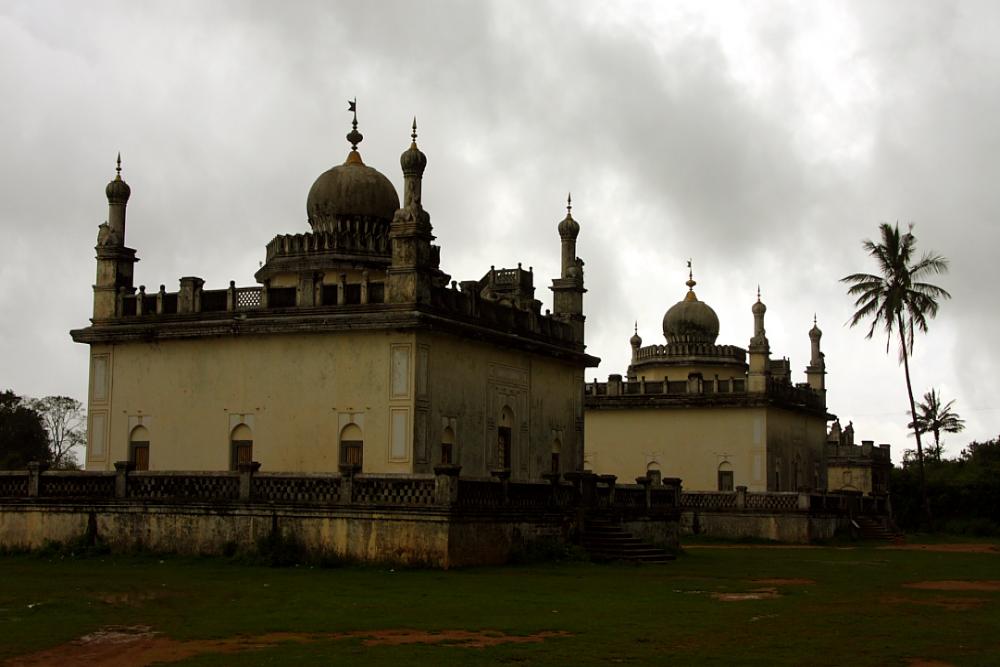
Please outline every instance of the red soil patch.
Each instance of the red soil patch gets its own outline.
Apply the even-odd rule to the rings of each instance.
[[[990,601],[984,598],[970,597],[938,597],[927,599],[920,599],[901,596],[883,596],[879,602],[883,604],[909,604],[936,607],[951,611],[966,611],[979,608]]]
[[[726,602],[735,601],[773,599],[778,597],[778,591],[774,588],[758,588],[747,592],[733,593],[722,593],[716,592],[711,594],[711,597],[717,600]]]
[[[817,582],[813,580],[804,578],[767,578],[765,579],[753,579],[751,583],[779,586],[792,586],[813,585]]]
[[[954,580],[943,580],[941,581],[924,581],[904,584],[904,587],[913,589],[943,591],[969,591],[992,592],[1000,592],[1000,580],[980,580],[976,581]]]
[[[878,549],[919,551],[949,553],[1000,553],[1000,545],[979,543],[955,543],[953,544],[897,544],[878,547]]]
[[[59,646],[32,654],[13,658],[4,663],[5,667],[39,667],[57,664],[61,667],[138,667],[164,662],[173,662],[206,653],[230,654],[273,647],[283,643],[299,643],[356,638],[363,638],[365,646],[415,644],[440,644],[470,648],[483,648],[508,643],[539,643],[551,638],[568,637],[570,633],[562,631],[541,632],[531,635],[507,635],[501,632],[452,630],[433,632],[404,629],[331,633],[271,633],[255,636],[242,636],[224,639],[179,641],[161,635],[147,626],[108,626],[96,632]]]

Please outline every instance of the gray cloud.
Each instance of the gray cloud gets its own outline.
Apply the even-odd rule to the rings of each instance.
[[[0,219],[7,241],[7,260],[0,268],[0,384],[33,395],[64,393],[86,397],[86,349],[69,341],[67,330],[87,323],[96,227],[106,216],[103,189],[120,149],[133,195],[129,208],[128,242],[139,250],[138,282],[173,288],[179,275],[199,274],[213,284],[248,283],[272,235],[306,229],[304,199],[313,178],[347,154],[345,98],[358,95],[365,159],[401,186],[397,155],[407,146],[410,116],[418,115],[422,147],[430,159],[424,190],[447,270],[460,279],[479,277],[490,265],[533,264],[541,299],[558,265],[558,237],[566,190],[573,191],[589,290],[586,301],[590,350],[605,360],[589,377],[624,371],[633,320],[648,343],[656,341],[663,312],[684,294],[685,259],[693,257],[700,296],[719,311],[723,342],[745,345],[752,329],[749,309],[759,282],[768,306],[768,332],[776,356],[790,356],[798,374],[806,364],[813,312],[824,330],[832,411],[856,421],[860,436],[904,445],[906,394],[894,355],[843,326],[852,309],[837,278],[869,267],[859,245],[883,221],[915,222],[920,245],[950,257],[953,271],[939,281],[956,295],[918,344],[914,372],[916,388],[940,387],[969,421],[969,433],[949,439],[953,452],[970,439],[996,436],[998,359],[987,333],[1000,325],[991,259],[999,237],[996,224],[999,91],[993,86],[1000,50],[989,33],[999,11],[992,3],[813,6],[790,4],[649,7],[523,3],[298,3],[279,10],[270,3],[102,3],[91,6],[25,1],[0,9],[0,85],[8,94],[1,110]]]

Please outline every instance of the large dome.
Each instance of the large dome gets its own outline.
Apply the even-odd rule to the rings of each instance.
[[[679,343],[701,343],[714,344],[718,336],[719,330],[719,318],[713,309],[705,303],[698,300],[693,288],[695,283],[691,278],[687,283],[689,290],[684,299],[673,306],[667,311],[663,319],[663,332],[668,344]]]
[[[364,164],[356,150],[352,150],[344,164],[333,167],[319,176],[310,189],[307,199],[307,213],[309,222],[315,231],[336,231],[340,221],[366,219],[390,223],[400,204],[398,194],[389,179],[377,170]]]

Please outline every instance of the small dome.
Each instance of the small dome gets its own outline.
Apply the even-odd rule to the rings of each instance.
[[[106,191],[106,195],[110,203],[115,204],[126,204],[130,196],[130,188],[126,182],[121,177],[121,157],[119,153],[117,160],[116,173],[116,178],[107,184]]]
[[[390,223],[399,205],[399,197],[394,187],[387,177],[377,170],[364,164],[357,150],[352,150],[344,164],[333,167],[319,176],[310,189],[307,199],[307,210],[308,220],[314,230],[334,230],[337,221],[345,219],[371,218]]]
[[[410,146],[407,150],[403,152],[400,158],[400,162],[404,175],[414,175],[421,176],[426,168],[427,162],[426,155],[421,152],[416,144],[417,134],[416,120],[414,117],[411,137],[412,141]]]
[[[810,339],[819,339],[822,335],[822,331],[818,327],[817,322],[814,316],[814,326],[810,329],[809,334]]]
[[[630,338],[630,345],[633,347],[641,347],[642,342],[642,338],[636,333]]]
[[[752,309],[752,313],[755,315],[763,315],[767,309],[765,304],[759,300],[758,296],[758,301],[753,304]]]
[[[705,303],[698,300],[693,288],[696,283],[692,279],[686,282],[690,289],[684,299],[673,306],[667,311],[663,319],[663,333],[668,343],[701,343],[714,344],[718,336],[719,330],[719,320],[714,310]]]
[[[579,224],[572,218],[571,212],[572,204],[571,195],[567,196],[567,213],[565,218],[558,224],[558,231],[561,238],[575,240],[579,234],[580,228]]]

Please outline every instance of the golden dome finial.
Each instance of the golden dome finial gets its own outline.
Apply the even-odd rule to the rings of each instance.
[[[689,279],[685,283],[689,290],[685,298],[686,301],[697,301],[697,297],[692,288],[697,284],[693,277],[692,260],[688,259],[687,264],[689,271]]]

